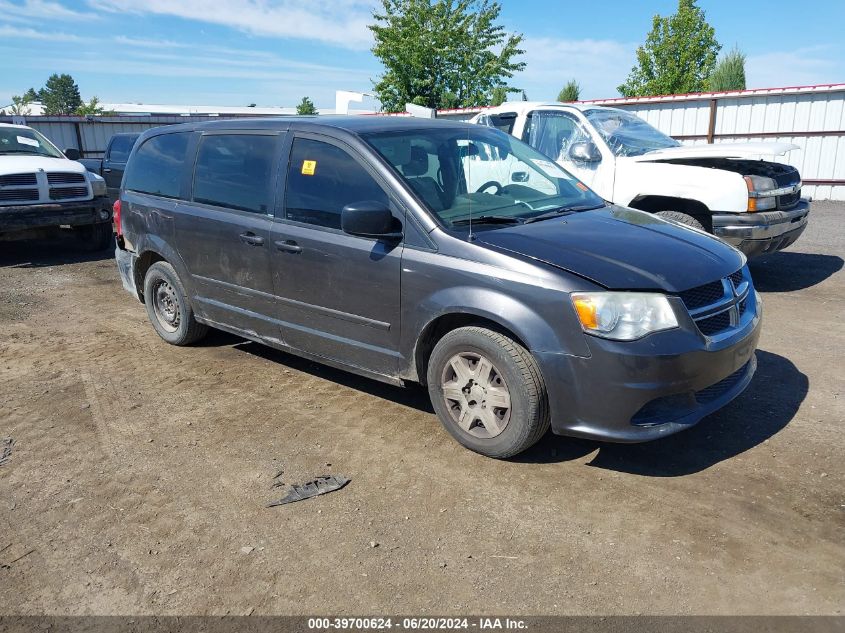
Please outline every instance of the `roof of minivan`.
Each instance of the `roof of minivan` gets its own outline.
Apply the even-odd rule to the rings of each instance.
[[[301,126],[330,127],[354,133],[364,133],[388,131],[399,131],[409,129],[431,129],[449,127],[460,129],[472,125],[467,122],[452,121],[407,117],[368,115],[350,115],[346,116],[295,116],[252,118],[224,119],[216,121],[196,122],[166,126],[168,131],[229,129],[285,129],[294,124]]]

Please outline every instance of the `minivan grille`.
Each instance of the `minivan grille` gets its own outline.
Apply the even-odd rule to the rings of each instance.
[[[85,178],[84,174],[68,172],[54,172],[47,174],[48,182],[50,184],[64,184],[83,183],[85,182]]]
[[[702,334],[709,337],[725,332],[738,325],[739,320],[746,313],[748,305],[748,295],[752,290],[750,283],[745,294],[737,304],[736,291],[745,280],[744,270],[740,269],[729,275],[726,279],[713,282],[679,293],[680,297]]]
[[[724,290],[721,280],[720,280],[685,291],[679,295],[688,309],[692,310],[716,303],[723,298]]]
[[[81,187],[74,187],[52,188],[50,190],[50,200],[60,200],[73,198],[86,197],[88,193],[87,187],[83,186]]]
[[[748,370],[748,363],[747,363],[732,374],[720,381],[695,393],[696,401],[700,404],[705,404],[716,400],[736,386],[743,378]]]
[[[37,185],[36,173],[22,173],[18,174],[0,175],[0,186],[16,186]]]
[[[0,201],[6,202],[23,201],[37,201],[39,198],[39,193],[38,189],[14,189],[12,190],[0,190]]]

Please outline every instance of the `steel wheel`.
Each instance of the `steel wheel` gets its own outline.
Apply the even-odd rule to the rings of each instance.
[[[451,417],[460,428],[477,438],[493,438],[499,436],[508,425],[511,415],[511,397],[510,392],[502,374],[489,359],[480,354],[469,352],[462,352],[451,357],[443,370],[441,381],[442,393]]]
[[[181,317],[181,313],[178,296],[175,290],[170,283],[163,279],[160,279],[154,288],[153,297],[153,306],[154,312],[161,326],[169,332],[176,332],[179,327]]]

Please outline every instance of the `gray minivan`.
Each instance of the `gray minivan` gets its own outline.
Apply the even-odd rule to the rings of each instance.
[[[394,117],[362,116],[241,120],[186,124],[148,130],[134,146],[115,208],[118,265],[125,288],[144,303],[153,326],[164,340],[175,345],[193,344],[211,327],[394,385],[413,381],[427,385],[434,409],[446,429],[466,447],[492,457],[509,457],[531,447],[546,432],[622,442],[651,440],[688,428],[741,393],[753,376],[762,305],[741,253],[712,236],[648,214],[608,204],[545,156],[504,132],[469,124]]]

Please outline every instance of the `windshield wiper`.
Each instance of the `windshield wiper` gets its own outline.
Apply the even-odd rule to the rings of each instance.
[[[562,207],[524,220],[525,224],[551,219],[572,213],[597,209],[607,205],[602,204],[600,205],[589,205]]]
[[[0,154],[20,153],[42,155],[46,156],[47,155],[40,152],[32,150],[18,149],[6,149],[4,150],[0,150]]]
[[[520,224],[526,221],[523,218],[511,216],[491,215],[481,215],[481,216],[456,220],[451,222],[452,226],[459,226],[473,224]]]

